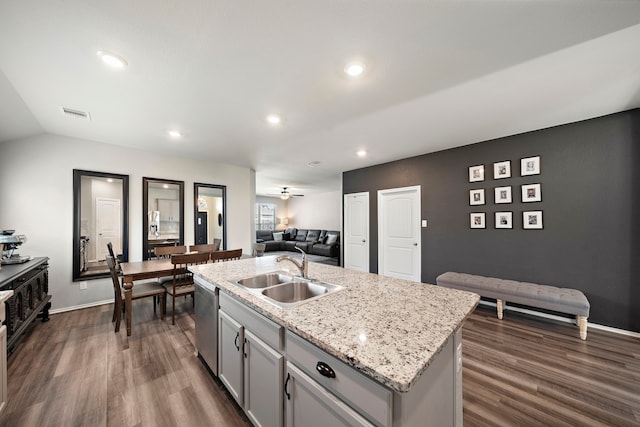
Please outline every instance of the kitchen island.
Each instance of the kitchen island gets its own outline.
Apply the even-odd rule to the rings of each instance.
[[[257,421],[252,415],[261,411],[255,400],[265,394],[284,399],[286,425],[327,425],[327,411],[343,424],[382,425],[400,427],[419,425],[462,425],[461,340],[461,327],[480,299],[476,294],[313,263],[309,265],[309,277],[342,286],[343,290],[288,308],[279,307],[231,282],[275,270],[289,270],[293,275],[299,272],[290,262],[275,262],[275,257],[261,257],[192,267],[198,286],[219,294],[219,320],[217,341],[219,358],[213,368],[254,424],[283,425],[281,418],[276,417],[268,422]],[[257,343],[265,347],[263,359],[273,361],[274,390],[254,390],[260,379],[246,370],[252,365],[246,347],[255,351]],[[239,354],[240,368],[229,365],[235,347]],[[196,311],[196,334],[198,334],[198,315]],[[335,405],[326,404],[328,400],[335,400]],[[317,401],[321,408],[311,405]],[[302,396],[296,400],[294,392]]]

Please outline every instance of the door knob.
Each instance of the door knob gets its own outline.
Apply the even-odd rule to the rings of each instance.
[[[412,245],[417,246],[418,246],[418,243],[415,243]]]
[[[363,239],[362,242],[363,243],[365,243],[367,241]]]

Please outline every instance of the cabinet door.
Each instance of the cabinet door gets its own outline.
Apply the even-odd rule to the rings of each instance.
[[[285,383],[286,427],[293,427],[356,426],[371,426],[371,424],[328,391],[289,362],[287,362],[287,373]]]
[[[244,387],[245,393],[244,408],[247,415],[255,426],[268,427],[281,427],[283,423],[283,394],[282,390],[283,382],[284,356],[273,349],[258,338],[248,330],[245,330],[244,351],[245,358],[244,363]]]
[[[243,358],[242,347],[244,339],[244,329],[241,325],[223,311],[219,310],[219,332],[218,336],[219,348],[218,372],[219,378],[224,384],[232,396],[233,396],[240,406],[243,406]]]
[[[160,221],[172,221],[176,222],[180,220],[179,209],[179,203],[177,200],[163,199],[157,199],[157,208],[160,212]]]

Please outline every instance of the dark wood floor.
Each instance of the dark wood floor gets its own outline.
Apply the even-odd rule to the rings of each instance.
[[[154,316],[150,300],[134,301],[134,329],[132,337],[127,338],[124,329],[115,335],[111,323],[112,305],[53,315],[48,323],[36,325],[9,359],[8,376],[9,403],[0,418],[0,426],[246,426],[250,425],[218,381],[212,378],[198,358],[194,357],[194,323],[190,300],[179,307],[176,327]],[[503,321],[498,321],[492,311],[479,307],[468,321],[463,332],[464,426],[640,426],[640,339],[590,329],[587,342],[580,341],[577,327],[508,312]]]

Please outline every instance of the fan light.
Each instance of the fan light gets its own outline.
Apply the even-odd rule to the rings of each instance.
[[[290,193],[288,191],[284,190],[281,193],[280,198],[283,200],[288,200],[290,197]]]

